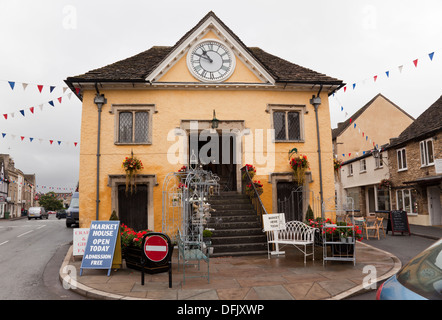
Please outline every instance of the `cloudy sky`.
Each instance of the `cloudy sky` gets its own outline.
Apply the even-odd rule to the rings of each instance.
[[[16,166],[25,173],[35,173],[40,191],[62,191],[75,187],[78,180],[79,145],[75,146],[80,140],[81,102],[63,89],[65,79],[134,55],[155,45],[173,45],[205,15],[212,10],[248,46],[257,46],[270,53],[300,65],[345,81],[348,87],[329,99],[332,127],[347,118],[380,92],[414,117],[418,116],[442,95],[442,0],[411,1],[401,0],[378,1],[348,0],[274,0],[209,1],[189,0],[150,1],[80,0],[0,0],[0,133],[0,153],[8,153],[14,158]],[[9,82],[15,82],[13,91]],[[43,85],[41,93],[37,85]]]

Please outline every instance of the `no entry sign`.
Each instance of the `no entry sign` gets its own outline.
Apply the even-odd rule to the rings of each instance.
[[[144,250],[146,257],[150,260],[154,262],[159,262],[163,260],[168,256],[169,248],[167,240],[162,237],[158,235],[153,235],[151,236],[146,238],[144,246]]]
[[[169,288],[172,288],[172,276],[171,259],[173,251],[173,247],[169,237],[166,234],[153,232],[143,236],[142,246],[145,258],[142,258],[142,263],[141,284],[144,285],[144,275],[145,271],[152,273],[164,272],[168,271],[169,275]]]

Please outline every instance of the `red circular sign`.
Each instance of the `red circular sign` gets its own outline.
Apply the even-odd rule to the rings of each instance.
[[[163,237],[156,235],[152,235],[154,236],[147,237],[145,242],[144,249],[145,254],[147,258],[154,262],[158,262],[163,260],[167,257],[169,249],[168,246],[168,242]]]

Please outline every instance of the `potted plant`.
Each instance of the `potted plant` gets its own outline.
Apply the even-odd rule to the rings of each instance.
[[[144,168],[142,163],[141,160],[140,160],[133,156],[133,152],[130,157],[126,157],[122,164],[122,168],[125,170],[126,174],[126,192],[128,192],[129,188],[129,184],[130,186],[131,194],[132,192],[134,187],[136,188],[135,181],[136,175],[138,171]]]
[[[255,194],[253,186],[255,186],[256,192],[257,190],[258,195],[261,195],[263,192],[263,184],[260,183],[260,181],[256,181],[256,180],[252,182],[254,183],[250,183],[246,185],[245,193],[251,198],[255,197]]]
[[[290,165],[294,173],[295,180],[298,182],[298,185],[302,185],[304,182],[304,177],[305,173],[309,167],[309,163],[306,155],[298,155],[300,156],[293,157],[290,161]]]
[[[180,185],[184,185],[185,180],[187,175],[187,168],[186,166],[182,166],[178,171],[177,177],[180,184]]]
[[[308,205],[308,208],[306,212],[306,216],[305,217],[306,221],[313,220],[314,218],[314,214],[312,209],[310,205]]]
[[[244,171],[242,175],[242,180],[246,180],[247,175],[247,171],[248,172],[251,179],[256,175],[256,169],[253,165],[247,164],[244,167]]]
[[[333,159],[334,165],[334,172],[338,180],[340,179],[340,173],[339,171],[342,166],[342,160],[339,160],[335,158]]]
[[[379,184],[379,189],[383,189],[384,188],[388,189],[392,187],[393,185],[392,186],[392,181],[389,179],[382,179],[380,183]]]
[[[213,234],[212,230],[214,229],[208,229],[210,228],[203,230],[203,237],[204,245],[203,243],[204,248],[208,250],[209,254],[209,255],[213,254],[213,248],[211,245],[211,239]]]
[[[213,233],[211,229],[206,229],[204,230],[203,231],[203,240],[206,241],[211,241],[211,236],[212,238]]]

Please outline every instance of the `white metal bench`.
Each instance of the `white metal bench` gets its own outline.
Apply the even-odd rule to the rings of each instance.
[[[268,246],[271,244],[275,244],[275,251],[270,252],[270,249],[268,249],[269,259],[271,254],[284,254],[285,252],[279,250],[279,245],[292,245],[302,252],[304,255],[304,263],[306,263],[306,257],[313,254],[313,261],[314,259],[314,247],[315,231],[319,229],[311,227],[300,221],[290,221],[282,224],[280,230],[273,230],[267,231],[268,242]],[[307,251],[307,246],[311,246],[312,250],[309,254]]]

